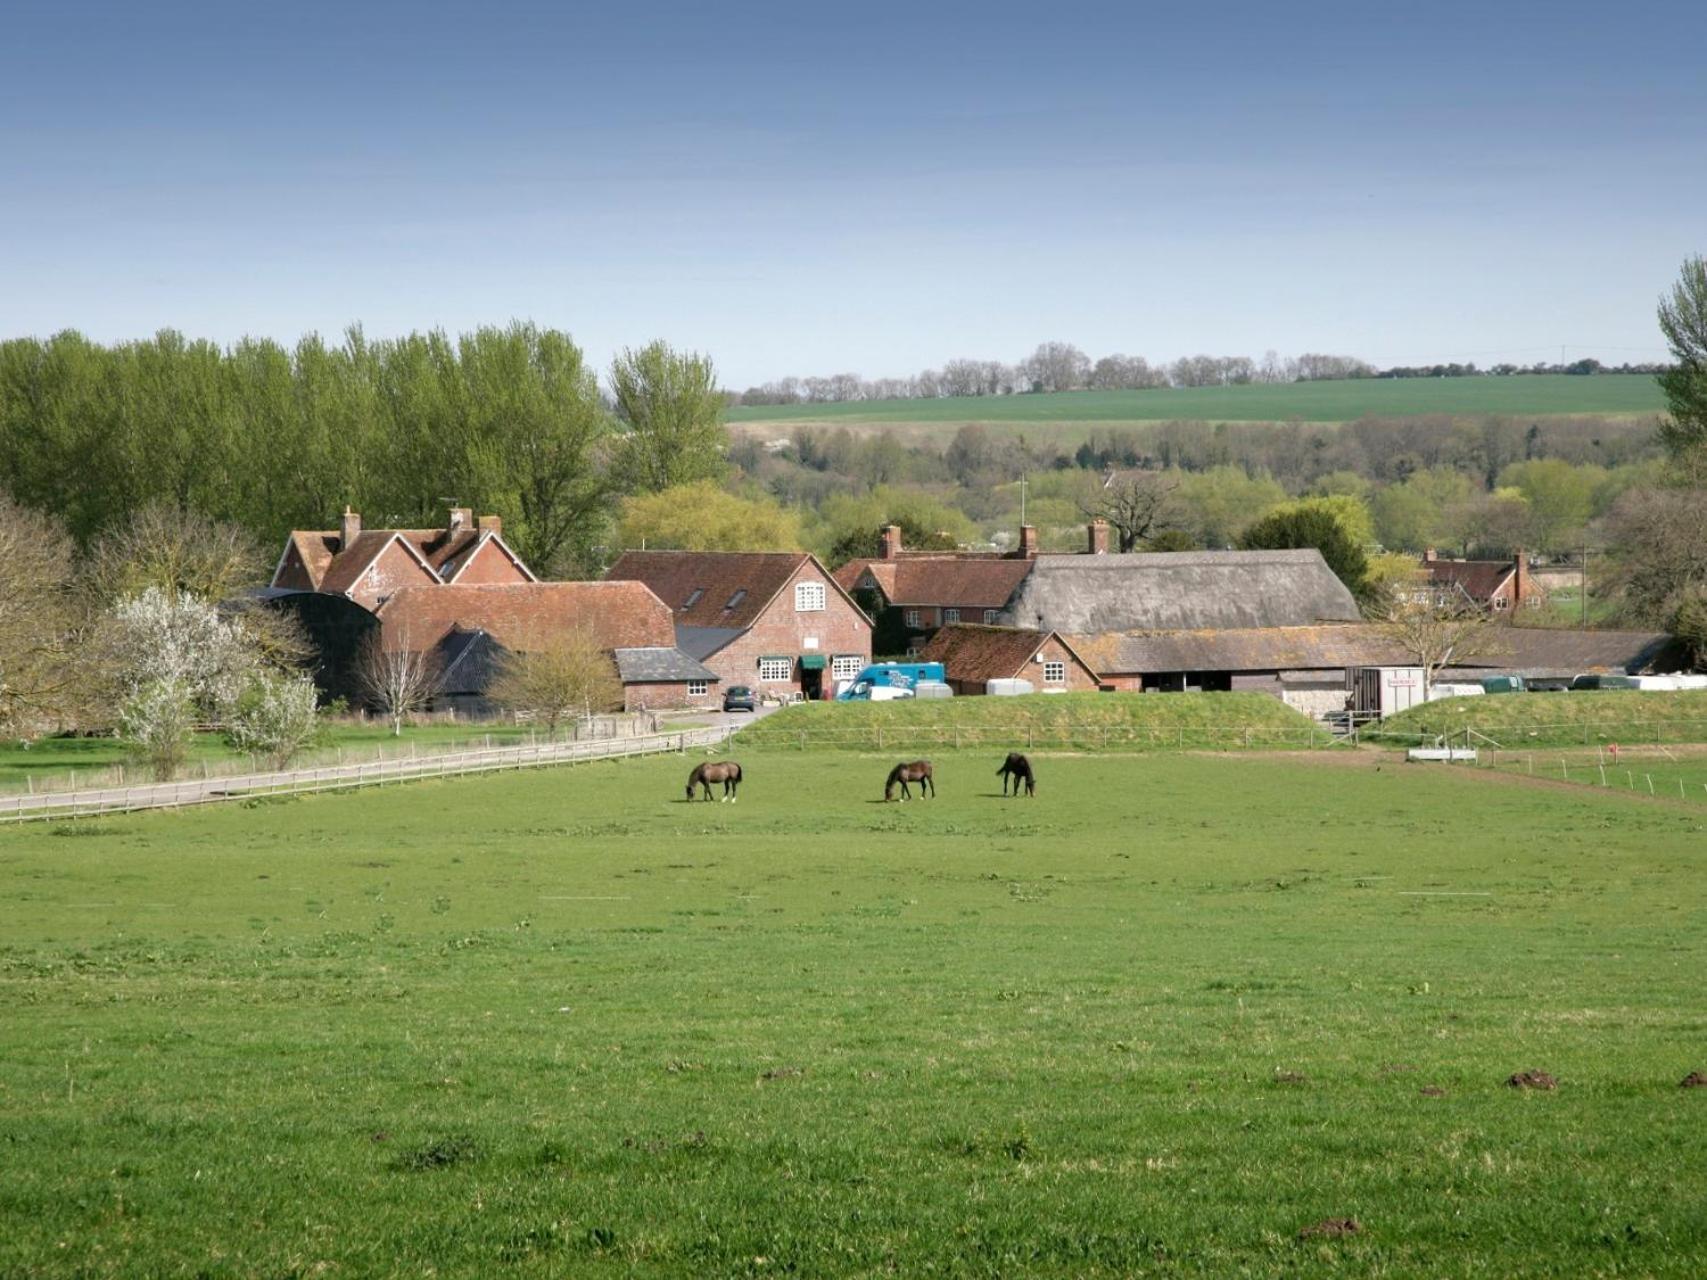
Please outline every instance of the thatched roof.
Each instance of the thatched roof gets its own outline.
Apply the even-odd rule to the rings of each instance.
[[[1350,593],[1314,548],[1295,550],[1040,556],[1008,607],[1002,622],[1078,635],[1108,631],[1256,628],[1357,621],[1360,612]]]

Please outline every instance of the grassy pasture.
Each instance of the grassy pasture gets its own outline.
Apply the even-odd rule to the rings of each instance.
[[[956,746],[994,746],[1004,750],[1036,744],[1095,749],[1294,747],[1325,744],[1329,737],[1305,715],[1262,693],[1185,693],[1162,696],[1134,696],[1089,692],[1026,696],[1017,698],[980,696],[886,702],[806,703],[782,709],[741,733],[742,744],[862,750],[935,750]]]
[[[1371,740],[1413,744],[1420,735],[1461,735],[1467,727],[1513,750],[1528,747],[1707,743],[1707,690],[1663,691],[1611,690],[1490,695],[1443,699],[1392,716],[1367,735]]]
[[[1423,415],[1632,415],[1664,412],[1665,402],[1654,378],[1640,375],[1526,376],[1445,379],[1375,379],[1203,388],[1168,388],[1137,391],[1084,391],[1039,395],[872,401],[806,405],[736,406],[728,412],[731,423],[915,424],[1008,423],[1106,423],[1152,421],[1276,421],[1344,422],[1368,415],[1391,417]]]
[[[680,803],[687,758],[628,761],[202,811],[0,831],[0,1275],[832,1275],[1699,1275],[1707,1264],[1707,1212],[1698,1177],[1707,1092],[1676,1087],[1707,1060],[1701,813],[1681,806],[1362,758],[1039,755],[1039,799],[1000,801],[990,752],[939,755],[939,801],[875,804],[888,758],[738,746],[749,777],[738,806]],[[1344,1239],[1297,1239],[1301,1227],[1354,1216],[1365,1229]],[[1531,1067],[1558,1077],[1555,1092],[1521,1092],[1501,1081]]]

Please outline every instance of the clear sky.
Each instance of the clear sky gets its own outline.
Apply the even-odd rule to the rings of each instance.
[[[793,373],[903,374],[959,356],[1016,359],[1046,338],[1073,341],[1093,355],[1336,351],[1387,363],[1451,359],[1662,358],[1653,305],[1686,256],[1707,249],[1707,3],[1363,0],[1359,3],[855,3],[272,4],[11,2],[0,25],[0,337],[77,328],[103,341],[144,336],[163,326],[218,339],[337,332],[358,319],[372,336],[524,318],[571,331],[595,359],[655,337],[709,352],[732,387]]]

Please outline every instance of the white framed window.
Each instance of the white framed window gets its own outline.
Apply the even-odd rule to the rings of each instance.
[[[808,612],[823,611],[826,606],[826,590],[823,582],[811,581],[803,581],[795,585],[795,607],[797,612]]]
[[[1502,611],[1508,608],[1509,602],[1505,596],[1501,595],[1493,598],[1493,606],[1496,611]]]
[[[999,610],[993,609],[985,609],[983,612],[983,622],[987,625],[995,624],[999,615]]]
[[[909,645],[905,651],[905,655],[908,660],[914,660],[918,658],[921,652],[921,648],[916,645]]]
[[[904,625],[910,628],[917,628],[921,626],[920,610],[916,609],[906,609],[904,612]]]
[[[1045,684],[1061,684],[1065,682],[1066,676],[1066,664],[1062,661],[1045,661],[1043,665],[1043,675]]]
[[[793,662],[791,658],[777,657],[764,657],[759,660],[759,681],[764,682],[784,682],[790,680],[792,674]]]
[[[689,681],[687,684],[687,695],[690,697],[704,697],[708,692],[708,681]]]
[[[960,610],[956,608],[944,608],[942,616],[944,625],[951,624],[957,624],[960,620]]]
[[[859,655],[834,655],[831,660],[831,675],[835,681],[850,680],[857,676],[865,664],[864,659]]]

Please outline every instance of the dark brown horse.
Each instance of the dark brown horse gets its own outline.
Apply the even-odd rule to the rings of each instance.
[[[1035,781],[1034,772],[1026,755],[1016,752],[1010,752],[1001,767],[995,772],[1003,778],[1004,797],[1008,794],[1008,784],[1011,776],[1013,784],[1013,797],[1019,797],[1022,780],[1027,797],[1035,797]]]
[[[687,783],[686,794],[688,801],[693,800],[696,785],[703,789],[703,800],[712,800],[712,783],[722,783],[723,791],[720,801],[736,802],[738,787],[743,777],[741,765],[733,761],[714,761],[700,764],[692,772]]]
[[[884,797],[886,802],[892,799],[894,788],[900,785],[902,802],[910,799],[909,783],[920,783],[921,793],[934,797],[935,791],[931,761],[921,760],[908,763],[897,764],[890,772],[886,781]]]

